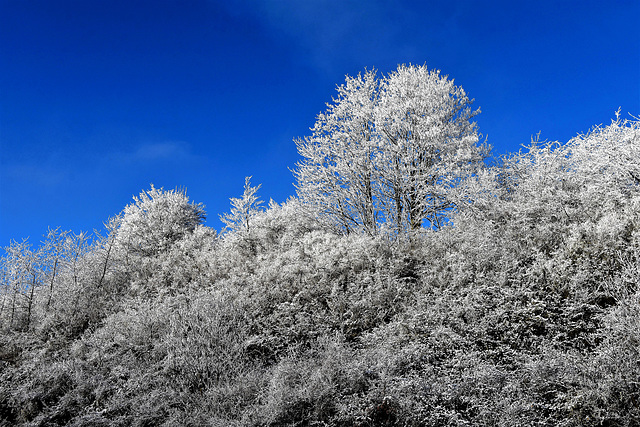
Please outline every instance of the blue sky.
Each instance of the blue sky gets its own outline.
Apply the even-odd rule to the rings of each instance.
[[[209,227],[222,228],[218,216],[229,209],[229,198],[241,195],[245,175],[253,175],[253,184],[262,183],[261,198],[282,202],[295,193],[291,169],[299,159],[292,139],[309,134],[309,128],[345,77],[373,67],[386,74],[402,63],[426,64],[455,79],[482,110],[477,123],[497,154],[516,151],[540,130],[542,139],[565,141],[597,124],[608,124],[620,106],[623,114],[640,115],[640,1],[524,1],[240,0],[236,1],[0,0],[0,247],[29,236],[35,243],[50,226],[77,231],[97,229],[151,184],[166,188],[185,187],[191,199],[206,204]]]

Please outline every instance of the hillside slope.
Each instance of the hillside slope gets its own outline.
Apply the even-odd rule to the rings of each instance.
[[[640,122],[619,120],[562,144],[536,144],[461,183],[473,197],[452,214],[450,224],[437,231],[424,229],[402,234],[341,234],[315,221],[313,213],[297,199],[252,212],[245,226],[219,234],[203,225],[203,207],[189,201],[184,192],[150,189],[107,224],[103,237],[51,231],[42,247],[32,248],[27,242],[11,245],[2,261],[3,277],[0,346],[0,426],[149,426],[153,425],[272,426],[484,426],[640,426]]]

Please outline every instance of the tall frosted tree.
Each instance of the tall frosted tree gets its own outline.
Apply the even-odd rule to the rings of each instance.
[[[457,183],[476,171],[490,150],[486,145],[480,144],[476,124],[470,120],[481,111],[470,108],[473,102],[462,88],[436,70],[428,70],[426,66],[400,65],[396,71],[378,79],[375,69],[353,77],[347,76],[344,84],[338,87],[338,95],[317,118],[311,135],[295,141],[302,159],[294,170],[299,197],[321,217],[345,231],[362,230],[371,234],[385,228],[398,233],[427,226],[438,229],[446,220],[447,212],[456,208],[464,197],[456,193]]]

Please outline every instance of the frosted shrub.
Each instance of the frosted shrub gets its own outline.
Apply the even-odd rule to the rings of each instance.
[[[124,209],[122,218],[117,235],[117,240],[120,246],[131,255],[152,256],[167,250],[173,243],[194,230],[205,218],[204,208],[201,204],[191,203],[183,190],[169,190],[157,189],[152,185],[150,190],[141,192],[138,197],[134,197],[134,201]]]

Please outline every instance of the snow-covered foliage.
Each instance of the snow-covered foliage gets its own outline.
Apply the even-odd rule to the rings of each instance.
[[[125,207],[117,235],[118,244],[124,247],[127,252],[144,256],[156,255],[169,249],[172,244],[194,230],[206,217],[203,204],[190,203],[184,190],[169,190],[157,189],[152,185],[150,190],[141,192],[139,197],[134,197],[134,202]]]
[[[107,222],[104,232],[91,235],[50,230],[40,246],[13,242],[1,262],[0,353],[0,426],[141,426],[146,425],[283,426],[306,425],[345,426],[502,426],[525,425],[582,426],[632,426],[640,424],[640,169],[640,121],[615,119],[609,126],[599,127],[564,144],[536,142],[490,167],[474,171],[454,186],[468,208],[447,212],[450,221],[438,231],[427,227],[405,240],[392,233],[347,233],[329,227],[307,201],[295,198],[257,210],[257,188],[246,181],[244,196],[233,201],[231,227],[221,234],[201,224],[205,212],[182,192],[155,190],[145,192],[120,214]]]

